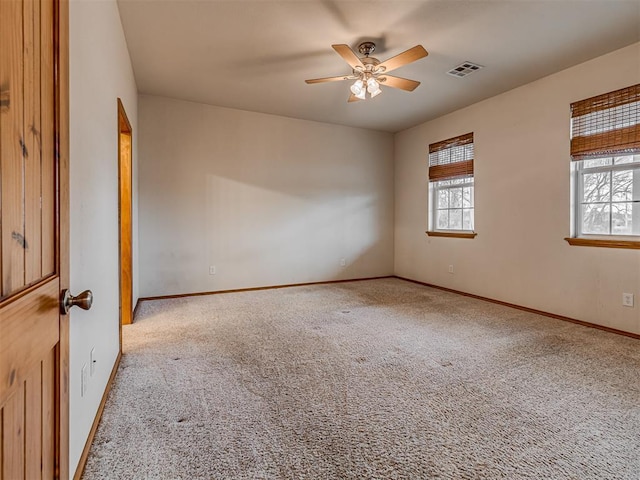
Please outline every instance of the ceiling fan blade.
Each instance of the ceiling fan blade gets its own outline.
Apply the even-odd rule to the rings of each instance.
[[[332,45],[332,47],[351,67],[355,69],[356,67],[365,68],[359,57],[356,54],[348,45],[344,44],[338,44],[336,45]]]
[[[421,84],[417,81],[389,75],[379,76],[380,85],[387,86],[407,91],[412,91]]]
[[[383,67],[386,69],[382,72],[389,72],[405,65],[413,62],[427,56],[428,52],[420,45],[418,45],[397,55],[385,61],[378,65],[378,68]]]
[[[352,79],[352,76],[336,76],[334,77],[329,77],[305,80],[306,84],[311,84],[336,81],[348,80]]]
[[[352,93],[351,93],[348,99],[348,103],[350,103],[355,102],[361,100],[357,97]]]

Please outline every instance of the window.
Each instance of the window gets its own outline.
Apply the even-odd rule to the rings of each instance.
[[[474,146],[473,133],[469,133],[429,145],[429,165],[430,195],[429,228],[428,235],[463,237],[474,237],[474,157]]]
[[[640,84],[571,104],[571,155],[573,163],[573,184],[575,193],[574,228],[574,239],[594,239],[591,243],[569,242],[573,244],[638,248],[634,243],[640,242]],[[630,237],[628,242],[609,243],[605,241],[598,244],[598,239],[620,239]]]
[[[578,208],[576,214],[576,232],[578,236],[585,235],[640,235],[640,155],[610,157],[585,160],[578,163],[575,170],[577,175],[576,181],[578,196],[577,202]]]

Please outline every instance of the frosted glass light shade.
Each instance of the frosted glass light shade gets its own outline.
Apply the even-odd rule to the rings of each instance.
[[[365,91],[364,88],[364,84],[362,80],[358,79],[350,88],[351,92],[355,95],[358,96],[360,93]]]
[[[375,79],[375,78],[372,77],[367,80],[367,90],[371,96],[372,98],[380,94],[381,90],[379,84]]]

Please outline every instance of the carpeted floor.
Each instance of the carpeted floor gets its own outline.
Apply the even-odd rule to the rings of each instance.
[[[83,479],[482,479],[640,479],[640,341],[409,283],[398,279],[377,280],[143,302],[135,323],[124,328],[124,356],[91,451]]]

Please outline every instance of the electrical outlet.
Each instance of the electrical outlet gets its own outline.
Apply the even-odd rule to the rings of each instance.
[[[454,265],[449,265],[448,270],[449,273],[452,274],[454,273]]]
[[[97,361],[95,357],[95,348],[92,348],[90,352],[90,376],[93,376],[95,372],[96,364]]]
[[[211,275],[215,275],[216,273],[216,267],[214,266],[210,266],[209,269],[209,274]]]
[[[622,305],[628,307],[633,307],[634,305],[634,295],[631,293],[623,293],[622,300]]]
[[[345,265],[346,267],[346,260],[345,258],[341,258],[340,261],[340,266],[344,267]]]
[[[82,365],[81,374],[81,397],[85,397],[84,396],[87,390],[88,384],[87,368],[87,364],[86,363]]]

